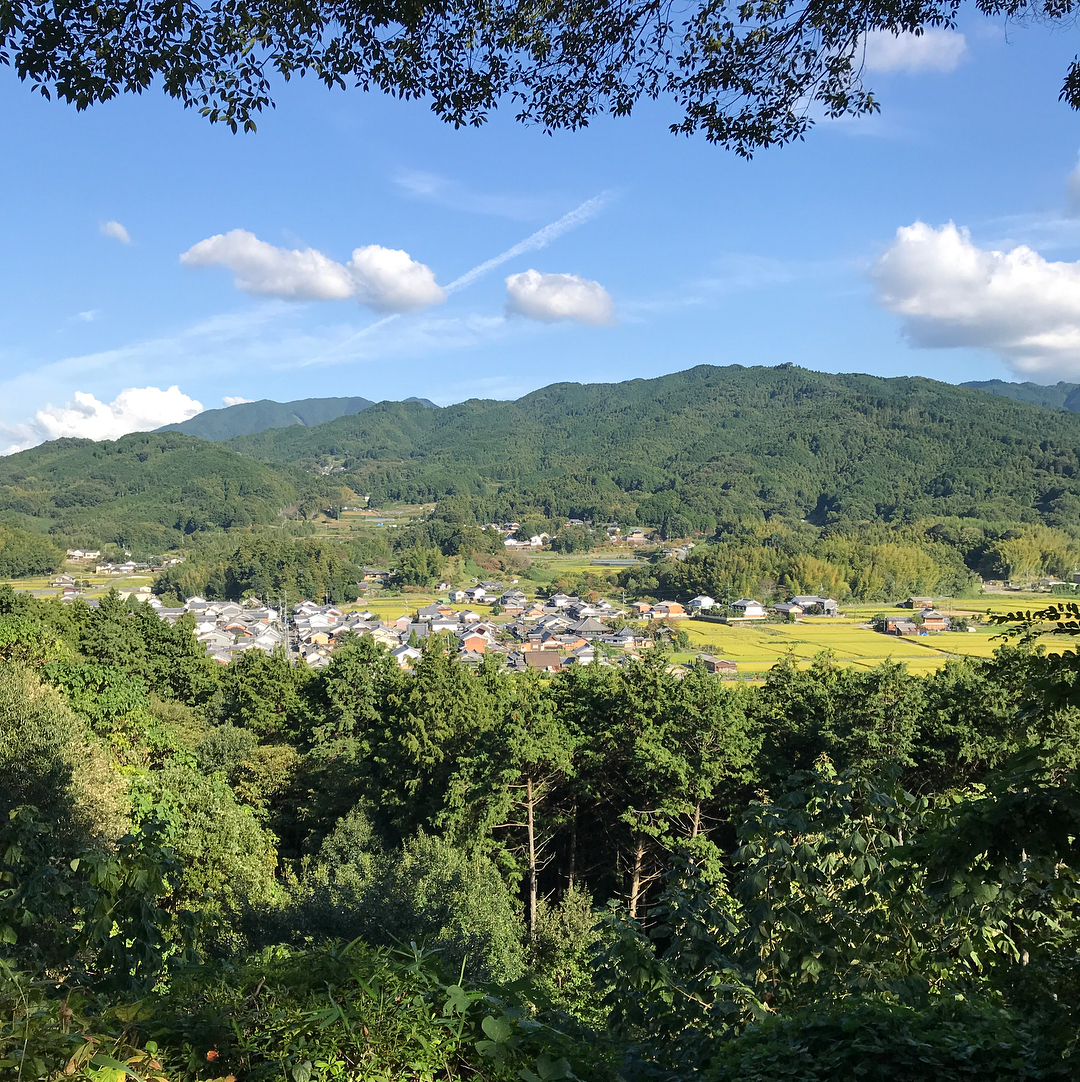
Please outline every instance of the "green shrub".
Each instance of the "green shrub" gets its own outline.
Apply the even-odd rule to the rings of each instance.
[[[710,1082],[776,1082],[787,1078],[803,1082],[846,1082],[851,1079],[875,1082],[965,1082],[972,1080],[1011,1082],[1076,1078],[1077,1065],[1062,1057],[1061,1052],[1006,1011],[952,999],[935,1002],[923,1010],[864,999],[851,999],[803,1011],[791,1017],[770,1019],[721,1044],[711,1066],[702,1076]]]

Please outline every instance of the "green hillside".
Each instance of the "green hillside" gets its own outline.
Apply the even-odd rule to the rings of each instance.
[[[1045,407],[1080,411],[1080,384],[1062,382],[1048,386],[1030,382],[1014,383],[995,379],[987,381],[971,381],[961,384],[963,386]]]
[[[345,485],[380,505],[393,501],[467,500],[464,522],[566,516],[658,526],[667,538],[767,521],[820,526],[884,522],[894,526],[947,517],[1003,524],[1056,526],[1076,535],[1080,524],[1080,415],[925,379],[820,374],[792,366],[757,368],[700,366],[683,373],[616,384],[555,384],[512,402],[475,400],[440,409],[421,402],[385,402],[314,427],[295,424],[212,444],[182,432],[134,434],[114,442],[62,439],[0,460],[0,523],[73,544],[117,543],[142,552],[166,549],[191,532],[275,522],[282,508],[300,501],[314,509],[338,498],[326,486]],[[313,471],[328,464],[346,467],[332,482]]]
[[[296,488],[287,471],[273,468],[185,433],[136,433],[111,442],[64,438],[0,459],[0,511],[10,523],[88,543],[113,542],[142,552],[174,545],[182,535],[209,528],[249,525],[274,521],[281,509],[296,498]]]
[[[1075,524],[1080,514],[1080,417],[926,379],[822,374],[787,365],[778,368],[702,367],[658,378],[613,384],[555,384],[513,402],[473,400],[434,411],[405,403],[383,403],[320,426],[272,430],[228,441],[228,446],[271,463],[344,464],[348,483],[374,500],[428,500],[453,494],[474,496],[483,517],[518,516],[529,511],[664,525],[671,535],[764,516],[818,522],[875,520],[904,521],[936,515]]]
[[[330,398],[311,398],[282,403],[267,399],[241,403],[215,410],[207,410],[186,421],[161,427],[155,431],[181,431],[209,441],[221,441],[235,437],[295,425],[310,427],[319,425],[340,417],[358,414],[374,404],[371,400],[360,397],[334,397]],[[437,408],[434,403],[422,398],[410,397],[405,402],[415,402],[429,408]]]
[[[270,429],[293,425],[310,426],[318,425],[342,416],[356,414],[374,404],[369,400],[361,397],[313,398],[280,403],[268,399],[241,403],[219,409],[205,411],[186,421],[164,426],[156,431],[181,431],[205,440],[218,441]]]

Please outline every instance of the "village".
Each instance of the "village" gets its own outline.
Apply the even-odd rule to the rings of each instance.
[[[468,586],[442,581],[431,591],[401,586],[389,568],[366,567],[354,601],[247,597],[238,602],[193,596],[171,606],[153,593],[153,575],[184,560],[182,556],[103,560],[99,549],[69,549],[66,570],[46,584],[66,603],[81,598],[93,607],[102,590],[115,589],[121,598],[145,603],[171,624],[190,613],[196,637],[214,661],[225,666],[248,650],[281,651],[315,670],[328,665],[336,648],[351,635],[368,636],[385,646],[400,666],[411,667],[429,637],[442,634],[466,664],[474,665],[487,655],[497,656],[510,671],[554,672],[579,664],[620,665],[662,645],[674,672],[683,673],[696,663],[721,677],[757,680],[786,655],[804,664],[825,649],[846,664],[871,665],[888,658],[904,661],[914,671],[929,671],[958,655],[988,656],[994,650],[993,629],[984,622],[987,602],[915,596],[888,605],[844,605],[829,596],[797,595],[767,602],[748,597],[718,599],[704,594],[680,601],[603,597],[591,590],[587,598],[548,592],[534,582],[479,580]],[[643,558],[618,553],[647,543],[651,552],[676,560],[687,559],[694,541],[664,545],[641,529],[622,531],[614,524],[603,525],[610,551],[585,558],[557,556],[546,533],[524,538],[517,523],[492,524],[508,548],[529,548],[529,558],[576,566],[626,567]],[[991,605],[1003,604],[1011,585],[1003,583]],[[1048,579],[1029,588],[1043,592],[1061,583]]]
[[[466,664],[476,664],[487,655],[501,656],[509,670],[551,673],[575,664],[618,664],[664,643],[688,648],[689,637],[679,631],[680,622],[692,619],[737,628],[765,621],[795,623],[805,616],[835,618],[841,616],[836,600],[818,596],[799,596],[767,608],[760,602],[744,597],[726,606],[705,595],[695,597],[685,606],[676,602],[634,602],[622,609],[606,599],[587,600],[557,592],[546,598],[530,598],[523,590],[486,580],[466,589],[448,589],[446,597],[393,617],[364,608],[362,602],[349,606],[302,600],[286,608],[269,606],[251,598],[242,603],[189,597],[181,607],[167,607],[145,587],[117,592],[148,605],[170,624],[189,614],[194,620],[193,634],[217,663],[227,664],[249,649],[270,653],[278,649],[316,669],[328,665],[335,649],[350,636],[368,636],[385,647],[401,667],[410,667],[421,655],[421,645],[433,635],[446,635]],[[905,604],[914,609],[909,616],[883,617],[879,630],[895,636],[920,635],[950,629],[950,618],[934,610],[930,598],[910,598]],[[715,674],[732,677],[738,673],[738,661],[701,650],[691,658]]]
[[[225,665],[246,650],[256,649],[269,653],[280,647],[315,669],[327,665],[334,650],[349,635],[365,635],[386,646],[400,666],[409,667],[421,654],[420,645],[431,636],[443,634],[455,641],[458,652],[465,663],[476,664],[486,655],[503,655],[510,670],[554,672],[565,666],[634,655],[657,642],[657,633],[641,626],[640,621],[679,620],[687,615],[677,603],[623,610],[604,600],[593,603],[558,593],[544,600],[530,600],[524,592],[491,581],[465,590],[450,591],[448,599],[425,605],[394,619],[382,618],[369,609],[323,604],[305,599],[289,607],[284,616],[279,609],[191,597],[182,608],[165,608],[153,596],[146,599],[162,619],[174,623],[187,613],[195,617],[194,633],[213,659]]]

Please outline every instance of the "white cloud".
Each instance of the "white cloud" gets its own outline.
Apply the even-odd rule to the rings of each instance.
[[[446,300],[446,293],[435,281],[434,274],[427,265],[412,260],[406,251],[389,249],[376,245],[354,249],[348,268],[354,283],[354,293],[360,302],[379,311],[398,312],[418,310]]]
[[[94,309],[91,309],[78,312],[78,319],[84,322],[93,322],[99,314],[98,310]]]
[[[886,72],[919,72],[926,71],[949,72],[955,70],[966,51],[966,39],[962,33],[938,27],[928,27],[918,34],[907,31],[896,33],[883,30],[871,30],[864,40],[864,65],[867,71]]]
[[[235,405],[253,402],[254,400],[239,396],[223,396],[222,401],[225,407],[230,407]]]
[[[126,228],[116,220],[111,220],[104,223],[99,227],[102,234],[117,240],[126,245],[131,244],[131,238]]]
[[[234,229],[228,233],[215,235],[197,243],[179,258],[184,265],[204,267],[223,266],[234,272],[236,288],[248,293],[302,300],[342,300],[352,295],[352,281],[346,268],[314,249],[299,250],[278,248],[241,229]]]
[[[164,425],[188,419],[203,411],[202,405],[179,390],[178,386],[174,385],[165,390],[156,387],[126,388],[110,403],[103,403],[91,394],[77,391],[73,400],[61,407],[47,406],[37,412],[32,421],[17,426],[7,426],[9,436],[15,440],[4,453],[9,454],[49,440],[65,437],[79,437],[97,440],[112,440],[131,432],[153,430]]]
[[[1043,375],[1058,379],[1080,375],[1080,263],[1050,262],[1025,245],[1004,252],[977,248],[967,231],[950,223],[937,229],[921,222],[899,229],[891,247],[878,260],[871,271],[882,307],[901,316],[903,332],[914,346],[922,348],[974,347],[993,351],[1019,373]]]
[[[436,283],[430,268],[413,260],[406,252],[373,245],[354,250],[351,262],[346,267],[312,248],[301,250],[280,248],[260,240],[248,231],[238,229],[202,240],[179,257],[186,266],[223,266],[233,271],[237,288],[248,293],[292,300],[343,300],[353,296],[362,304],[382,311],[413,311],[445,299],[445,293]]]
[[[505,279],[507,290],[507,307],[510,312],[541,321],[572,320],[591,325],[612,324],[614,315],[614,306],[611,297],[600,283],[569,274],[545,274],[532,269],[512,275]]]

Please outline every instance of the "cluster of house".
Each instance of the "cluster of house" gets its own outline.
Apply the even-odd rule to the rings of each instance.
[[[193,614],[195,621],[194,635],[213,659],[225,665],[245,650],[256,649],[268,654],[286,645],[286,636],[277,610],[267,607],[247,607],[236,603],[210,601],[196,596],[189,598],[181,608],[164,607],[155,597],[149,602],[162,619],[172,624],[186,614]]]
[[[457,638],[459,654],[467,662],[477,662],[487,654],[502,654],[509,670],[554,672],[569,664],[590,663],[599,655],[630,656],[636,648],[651,646],[651,638],[633,627],[612,628],[606,621],[626,613],[607,601],[591,602],[562,594],[534,603],[522,591],[489,592],[500,584],[492,583],[453,593],[457,603],[476,601],[497,605],[514,620],[498,624],[473,609],[455,610],[449,602],[438,602],[386,622],[370,611],[347,612],[334,606],[304,600],[293,607],[284,622],[276,609],[191,597],[179,608],[165,608],[156,598],[149,601],[161,618],[173,624],[186,613],[195,616],[194,634],[214,660],[226,664],[245,651],[255,649],[269,654],[281,646],[316,669],[325,666],[345,634],[368,635],[387,646],[399,665],[408,666],[421,654],[416,645],[431,635],[447,633]]]
[[[551,535],[544,532],[525,538],[517,538],[513,536],[520,531],[520,524],[515,522],[485,524],[484,528],[494,530],[502,535],[506,549],[540,549],[551,540]],[[617,544],[624,543],[632,547],[639,547],[648,543],[650,539],[644,529],[632,529],[624,535],[617,523],[607,523],[601,527],[605,532],[609,543]],[[574,518],[568,518],[565,523],[566,528],[580,527],[593,528],[593,521]]]
[[[437,603],[418,610],[415,621],[409,627],[409,638],[421,639],[431,634],[450,632],[457,636],[461,653],[465,661],[475,661],[487,654],[503,654],[510,670],[557,671],[565,665],[590,662],[596,658],[600,643],[612,651],[629,651],[650,641],[630,627],[613,630],[604,621],[626,613],[605,600],[594,603],[559,593],[543,601],[532,601],[520,590],[512,589],[499,594],[490,589],[500,584],[483,583],[468,590],[451,592],[450,601],[489,603],[514,619],[507,623],[497,625],[471,609],[455,612],[448,603]]]
[[[766,618],[771,613],[792,619],[798,619],[805,615],[811,615],[835,617],[839,615],[838,601],[830,598],[814,595],[800,595],[793,597],[790,601],[774,604],[768,610],[763,603],[751,598],[741,598],[727,605],[728,618],[742,620],[757,620]],[[706,595],[699,595],[689,602],[690,608],[694,614],[718,611],[723,614],[725,605]]]
[[[911,616],[884,616],[881,620],[880,630],[887,634],[902,636],[924,635],[930,632],[949,631],[952,623],[949,617],[936,610],[931,597],[910,597],[900,606],[914,610]]]

